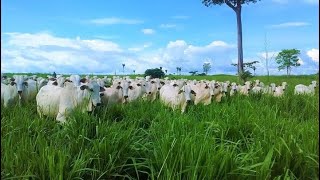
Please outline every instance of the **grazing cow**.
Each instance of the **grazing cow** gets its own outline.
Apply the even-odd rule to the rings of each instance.
[[[73,82],[74,85],[76,86],[80,86],[80,81],[81,79],[79,75],[70,75],[69,79],[72,83]]]
[[[38,91],[37,88],[37,83],[36,81],[32,79],[29,79],[24,82],[25,84],[25,88],[23,88],[23,91],[21,95],[22,100],[26,102],[34,100]]]
[[[238,87],[236,83],[234,82],[232,82],[231,85],[230,96],[232,96],[238,91]]]
[[[39,79],[38,77],[36,81],[37,91],[39,91],[43,86],[47,85],[48,82],[49,81],[41,77],[39,77]]]
[[[308,86],[301,84],[296,85],[294,91],[294,93],[295,95],[304,94],[314,95],[315,94],[316,82],[317,81],[312,81],[310,85]]]
[[[239,86],[239,92],[240,94],[248,96],[251,89],[251,82],[250,81],[246,81],[244,85],[243,86]]]
[[[280,86],[276,86],[274,92],[273,96],[278,97],[279,97],[283,96],[285,88],[285,84],[284,86],[282,85]]]
[[[194,96],[194,104],[196,105],[200,103],[203,103],[205,105],[209,105],[211,102],[213,92],[212,92],[213,90],[207,83],[201,82],[195,85],[191,84],[190,86],[193,91],[195,92],[196,96]]]
[[[161,87],[160,86],[160,81],[155,80],[157,79],[152,79],[152,80],[145,83],[145,87],[146,93],[144,97],[146,101],[147,100],[148,100],[152,102],[157,98],[157,94]]]
[[[222,91],[222,87],[220,83],[219,82],[211,81],[210,86],[211,84],[211,87],[213,90],[211,95],[215,97],[215,101],[217,102],[221,102],[221,98],[225,95],[224,94]]]
[[[65,87],[52,86],[48,85],[41,88],[36,97],[37,105],[37,111],[41,118],[44,115],[54,117],[56,117],[56,120],[62,123],[66,122],[66,118],[73,109],[78,106],[82,106],[82,111],[92,111],[93,107],[101,105],[101,100],[99,92],[103,92],[105,90],[94,81],[86,83],[80,86],[74,86],[74,84],[66,82]]]
[[[165,105],[169,106],[174,110],[181,108],[181,113],[184,113],[186,109],[187,105],[187,104],[191,102],[191,99],[190,94],[197,94],[191,89],[190,85],[185,85],[181,88],[178,88],[180,87],[176,84],[172,85],[167,84],[169,85],[164,85],[160,90],[160,99]]]
[[[6,84],[1,83],[1,102],[4,106],[5,107],[6,107],[11,104],[12,104],[14,100],[18,98],[17,87],[16,89],[15,83],[14,85],[12,81],[11,84],[6,85]]]
[[[128,88],[128,102],[131,102],[136,100],[142,97],[145,99],[147,99],[147,97],[146,92],[147,94],[146,87],[149,86],[150,86],[151,83],[150,82],[146,82],[143,80],[139,81],[136,81],[130,82],[130,84]],[[147,88],[149,89],[149,87]]]
[[[10,82],[7,76],[6,75],[2,75],[1,73],[1,83],[6,84],[6,85],[10,83]]]
[[[262,92],[265,94],[268,94],[273,95],[275,91],[276,87],[276,84],[274,83],[272,83],[268,86],[263,88]]]
[[[110,87],[108,88],[104,87],[104,91],[100,93],[101,99],[102,104],[109,106],[110,105],[116,104],[120,104],[122,103],[124,98],[123,95],[123,88],[119,85],[115,87]]]

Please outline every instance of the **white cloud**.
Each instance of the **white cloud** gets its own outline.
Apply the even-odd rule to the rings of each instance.
[[[144,44],[139,46],[128,48],[129,51],[133,51],[136,52],[141,51],[151,46],[153,44],[151,43],[146,43]]]
[[[117,44],[114,43],[109,41],[97,40],[82,40],[82,43],[87,46],[91,49],[95,51],[103,51],[101,52],[105,51],[105,52],[109,51],[120,52],[122,51]]]
[[[175,24],[162,24],[161,23],[160,28],[167,29],[171,28],[175,28],[178,26]]]
[[[313,49],[315,48],[312,49],[308,51],[307,50],[307,55],[315,62],[319,63],[319,49]]]
[[[287,23],[276,24],[268,26],[268,27],[273,28],[281,28],[296,27],[309,26],[310,24],[311,23],[303,22],[285,22]]]
[[[128,19],[113,17],[109,17],[111,18],[102,18],[89,20],[89,23],[100,25],[106,25],[123,24],[140,24],[144,22],[142,20],[132,19]]]
[[[210,62],[212,66],[211,70],[208,74],[214,73],[235,74],[237,70],[231,64],[237,56],[237,52],[236,45],[221,41],[213,41],[210,43],[202,45],[189,43],[184,40],[169,41],[163,48],[155,49],[151,49],[152,43],[148,42],[128,48],[129,47],[122,47],[115,42],[95,39],[67,38],[59,37],[43,33],[27,34],[29,33],[7,33],[1,42],[6,45],[1,48],[1,70],[4,72],[10,72],[51,73],[54,71],[58,73],[99,74],[122,74],[122,63],[126,64],[125,69],[125,73],[133,73],[133,69],[137,74],[144,73],[146,69],[152,68],[163,67],[169,74],[176,73],[176,67],[182,67],[182,74],[189,74],[188,71],[194,71],[203,72],[202,66],[204,62]],[[315,49],[302,53],[303,66],[294,68],[293,73],[309,73],[316,72],[318,68],[314,64],[312,60],[308,56],[316,58]],[[277,70],[278,65],[272,59],[269,63],[270,73],[279,74],[286,72]],[[258,63],[256,74],[266,74],[264,67],[265,63]],[[245,62],[260,59],[249,58],[245,57]],[[46,42],[40,37],[47,37]],[[7,42],[15,42],[10,44]]]
[[[142,29],[141,31],[145,34],[150,35],[150,34],[154,34],[156,32],[152,29]]]
[[[8,35],[12,38],[8,41],[8,45],[19,46],[28,47],[32,47],[36,48],[42,46],[59,46],[61,47],[78,49],[81,47],[73,41],[69,39],[54,37],[51,35],[47,33],[39,33],[35,34],[23,33],[5,33],[3,34]]]

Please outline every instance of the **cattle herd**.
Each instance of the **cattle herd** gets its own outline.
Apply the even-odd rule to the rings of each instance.
[[[39,77],[35,75],[30,76],[22,75],[14,75],[11,79],[1,73],[1,102],[5,107],[16,102],[20,103],[35,100],[37,104],[37,111],[40,117],[46,116],[55,117],[57,121],[64,123],[68,115],[75,107],[80,106],[83,112],[92,111],[94,107],[102,105],[107,106],[115,104],[129,103],[136,100],[141,99],[151,102],[159,98],[162,103],[170,107],[174,110],[179,108],[183,114],[187,105],[193,102],[194,105],[201,104],[208,105],[213,101],[220,102],[222,98],[228,94],[232,96],[237,94],[246,95],[257,93],[266,94],[277,97],[283,96],[284,92],[287,87],[287,82],[282,82],[279,86],[274,83],[267,85],[258,80],[246,82],[242,85],[229,81],[221,82],[213,80],[189,80],[185,79],[171,80],[168,77],[163,79],[146,77],[136,77],[134,80],[127,76],[125,77],[113,76],[111,79],[106,76],[102,78],[86,76],[82,78],[78,75],[73,75],[66,77],[62,75],[52,76],[47,76],[47,78]],[[307,94],[314,95],[317,82],[313,81],[308,85],[299,84],[295,86],[294,94]]]

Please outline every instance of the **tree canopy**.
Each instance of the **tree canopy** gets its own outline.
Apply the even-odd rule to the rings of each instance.
[[[290,75],[292,65],[294,67],[300,66],[298,55],[300,54],[300,50],[294,49],[283,49],[276,57],[275,59],[277,64],[279,64],[278,68],[279,70],[286,69],[287,71],[287,75]]]
[[[209,72],[211,68],[211,64],[209,62],[205,62],[203,65],[203,70],[207,76],[208,70]]]
[[[161,69],[157,68],[153,69],[147,69],[145,72],[145,76],[151,76],[151,78],[162,78],[166,75],[165,74]]]

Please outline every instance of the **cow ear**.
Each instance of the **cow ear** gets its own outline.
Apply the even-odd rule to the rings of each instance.
[[[81,79],[80,80],[81,83],[86,83],[87,81],[87,79],[85,78],[83,78]]]
[[[104,92],[106,90],[104,88],[100,86],[100,92]]]
[[[56,81],[51,84],[57,86],[58,84]]]
[[[83,85],[79,87],[81,88],[79,89],[83,90],[88,89],[88,86],[87,85]]]
[[[184,91],[182,90],[181,90],[177,93],[180,94]]]
[[[165,83],[161,81],[162,82],[160,82],[163,86]]]

